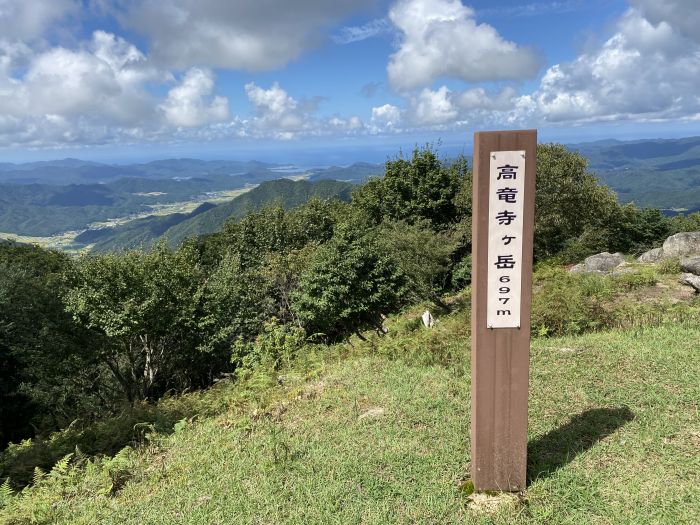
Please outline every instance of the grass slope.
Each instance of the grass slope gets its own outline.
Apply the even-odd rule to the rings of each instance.
[[[82,462],[82,466],[60,465],[18,496],[11,496],[0,511],[0,524],[217,524],[240,523],[274,524],[465,523],[533,524],[695,524],[700,520],[700,378],[699,325],[688,323],[532,341],[528,491],[518,496],[468,496],[463,489],[469,462],[469,362],[468,311],[459,308],[428,331],[421,327],[417,310],[389,321],[389,336],[309,353],[293,368],[273,375],[259,374],[237,385],[221,384],[206,394],[190,394],[219,408],[179,421],[172,434],[150,434],[138,450],[126,449],[112,460]]]

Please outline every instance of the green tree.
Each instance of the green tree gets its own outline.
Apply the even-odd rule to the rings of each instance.
[[[376,230],[377,245],[381,251],[393,259],[403,275],[406,277],[408,296],[413,301],[431,300],[440,303],[442,294],[447,287],[450,275],[449,271],[452,264],[451,256],[460,243],[457,235],[450,231],[434,233],[427,222],[411,224],[401,221],[385,221]]]
[[[202,296],[202,276],[194,250],[188,246],[173,253],[161,243],[148,253],[134,251],[125,253],[85,257],[76,264],[72,287],[66,296],[66,307],[82,325],[104,336],[95,346],[96,357],[109,368],[129,401],[147,398],[168,388],[188,386],[196,359],[197,336]]]
[[[0,442],[32,436],[34,427],[40,430],[54,429],[69,422],[95,407],[107,393],[90,383],[90,377],[96,370],[84,360],[87,337],[86,333],[73,323],[71,316],[65,312],[61,298],[64,291],[63,274],[71,263],[67,255],[33,246],[0,243],[0,363]]]
[[[460,157],[453,163],[448,165],[439,159],[436,152],[429,144],[422,148],[415,148],[410,160],[399,157],[386,161],[384,178],[373,178],[353,192],[353,205],[363,209],[376,224],[385,219],[405,221],[409,224],[426,220],[436,230],[444,229],[458,222],[468,210],[458,207],[457,196],[463,189],[466,181],[471,175],[465,157]]]
[[[544,144],[537,147],[537,182],[535,209],[534,251],[536,260],[556,255],[573,242],[579,239],[584,240],[586,245],[596,244],[600,246],[607,243],[607,225],[610,217],[619,207],[614,193],[606,187],[599,184],[595,176],[587,170],[587,160],[577,152],[573,152],[560,144]]]
[[[237,340],[250,341],[261,331],[264,322],[271,314],[270,284],[263,274],[260,268],[245,267],[240,255],[235,252],[229,252],[222,259],[217,267],[207,279],[204,288],[204,314],[199,323],[199,329],[205,335],[201,348],[206,351],[208,356],[217,355],[225,355],[227,362],[230,358],[231,346]]]
[[[700,212],[696,212],[685,216],[683,215],[678,215],[670,219],[670,234],[673,234],[683,232],[687,232],[700,231]]]
[[[299,289],[293,296],[293,308],[309,334],[323,334],[330,339],[336,339],[369,328],[381,329],[382,315],[394,311],[401,305],[406,293],[406,279],[393,259],[382,250],[372,236],[356,230],[352,225],[343,225],[329,242],[323,245],[317,250],[308,267],[300,276]]]

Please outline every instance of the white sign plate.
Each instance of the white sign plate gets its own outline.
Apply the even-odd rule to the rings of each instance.
[[[524,201],[525,151],[496,151],[490,154],[489,214],[488,231],[487,327],[495,329],[500,328],[519,328],[521,324],[521,286],[523,251],[522,246]]]

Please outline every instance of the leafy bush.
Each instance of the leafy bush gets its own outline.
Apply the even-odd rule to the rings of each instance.
[[[232,361],[236,364],[237,376],[242,377],[254,369],[261,367],[271,371],[278,371],[284,366],[290,366],[292,362],[304,347],[307,339],[306,332],[301,328],[288,325],[280,325],[274,320],[265,323],[263,331],[252,342],[246,342],[240,339],[232,345]]]
[[[465,186],[470,187],[471,174],[466,159],[462,156],[452,163],[441,162],[435,149],[429,144],[422,148],[415,148],[410,159],[406,159],[401,155],[386,162],[384,178],[372,178],[365,184],[354,191],[352,198],[353,205],[365,211],[377,225],[384,220],[398,220],[410,223],[426,221],[436,230],[442,230],[460,221],[463,216],[470,214],[472,208],[459,200],[458,196]]]
[[[658,276],[655,268],[647,266],[643,266],[635,269],[634,271],[627,273],[623,273],[612,277],[617,288],[624,292],[638,289],[655,285],[658,281]]]
[[[321,334],[332,340],[369,328],[381,329],[382,315],[397,310],[403,302],[407,292],[407,279],[394,260],[383,251],[371,235],[360,233],[350,225],[345,225],[331,240],[316,251],[307,269],[301,273],[298,290],[293,295],[293,308],[309,334]]]
[[[602,306],[603,302],[611,297],[612,289],[608,280],[603,276],[583,274],[571,274],[562,269],[549,267],[542,270],[535,278],[536,287],[533,294],[531,324],[533,334],[542,336],[565,335],[577,334],[598,329],[608,324],[610,316]]]
[[[460,290],[471,284],[472,276],[472,259],[471,255],[466,256],[456,263],[453,269],[451,282],[453,290]]]

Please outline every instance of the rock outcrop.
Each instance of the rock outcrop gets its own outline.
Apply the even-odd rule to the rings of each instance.
[[[684,257],[695,255],[700,255],[700,232],[683,232],[674,235],[667,238],[662,247],[663,258]]]
[[[655,263],[660,261],[663,257],[662,248],[658,247],[660,248],[655,248],[648,251],[639,256],[637,260],[643,263]]]
[[[576,273],[597,273],[604,274],[610,272],[625,262],[624,260],[624,256],[620,253],[611,254],[606,252],[587,257],[584,262],[573,267],[570,271]]]
[[[680,276],[679,283],[690,286],[694,289],[696,293],[700,293],[700,276],[691,273],[687,273]]]
[[[680,262],[681,269],[685,272],[691,273],[697,276],[700,276],[700,256],[696,256],[690,258],[682,259]]]
[[[637,260],[643,263],[655,263],[665,259],[689,257],[690,256],[700,256],[700,232],[682,232],[671,236],[666,239],[661,248],[655,248],[644,253]]]

